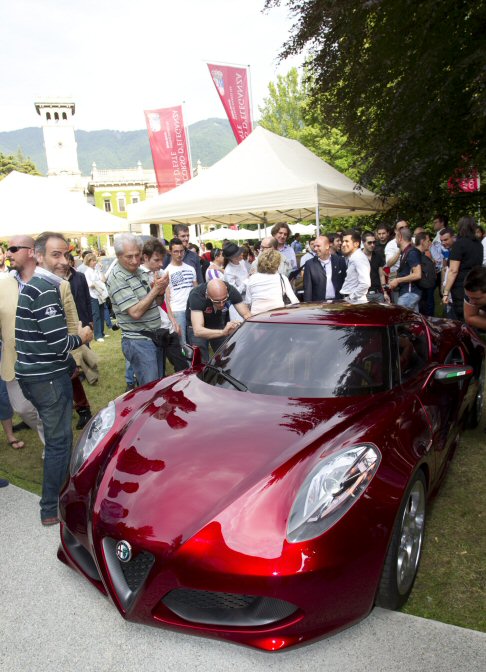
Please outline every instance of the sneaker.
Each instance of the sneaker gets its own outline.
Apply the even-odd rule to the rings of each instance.
[[[115,324],[111,327],[112,331],[115,331],[120,330],[120,327],[117,325]]]
[[[104,342],[104,338],[99,338],[95,340],[98,342]]]
[[[135,389],[136,385],[133,383],[134,384],[129,384],[129,382],[126,386],[125,392],[133,391]]]
[[[9,481],[5,479],[1,478],[0,479],[0,488],[1,488],[5,487],[9,485]]]
[[[110,336],[110,334],[104,334],[104,338],[109,338]]]

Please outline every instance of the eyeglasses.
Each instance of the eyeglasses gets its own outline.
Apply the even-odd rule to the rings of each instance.
[[[215,300],[208,296],[209,300],[214,304],[225,304],[229,297],[229,295],[226,295],[223,299]]]
[[[376,241],[366,241],[366,244],[371,245],[375,245],[376,243]]]
[[[21,249],[26,249],[30,250],[34,249],[27,246],[11,246],[7,248],[7,251],[11,253],[15,253],[19,251]]]

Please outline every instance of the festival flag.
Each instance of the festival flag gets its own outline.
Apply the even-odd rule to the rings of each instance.
[[[174,107],[144,111],[149,137],[157,183],[159,193],[166,192],[188,181],[192,176],[189,145],[183,121],[182,105]]]
[[[252,131],[252,126],[250,96],[249,85],[248,68],[207,63],[213,81],[217,90],[227,115],[234,134],[238,144],[248,136]]]
[[[473,168],[469,174],[464,174],[464,172],[459,169],[448,181],[448,189],[452,192],[476,192],[480,190],[480,177],[477,169]]]

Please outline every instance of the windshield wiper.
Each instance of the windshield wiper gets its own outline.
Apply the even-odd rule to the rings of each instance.
[[[232,376],[221,368],[212,364],[207,363],[205,366],[215,371],[231,384],[237,389],[244,392],[248,391],[248,387],[243,383]]]

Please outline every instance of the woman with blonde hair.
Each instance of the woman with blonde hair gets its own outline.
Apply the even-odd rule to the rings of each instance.
[[[272,248],[265,251],[258,257],[257,272],[250,276],[248,281],[245,302],[250,306],[250,310],[252,315],[268,310],[283,307],[289,304],[295,304],[299,303],[287,277],[277,272],[282,260],[282,255],[276,250]]]

